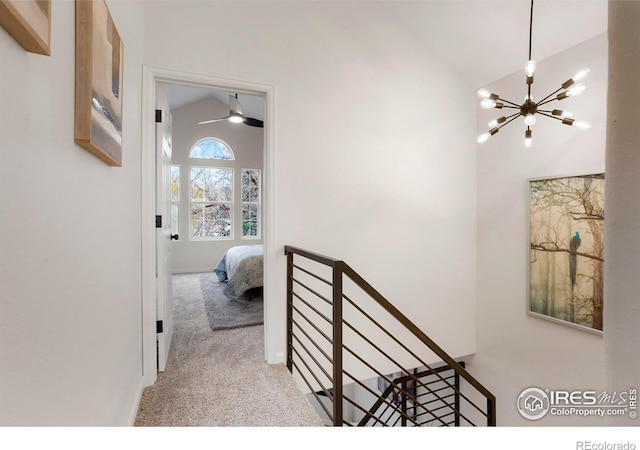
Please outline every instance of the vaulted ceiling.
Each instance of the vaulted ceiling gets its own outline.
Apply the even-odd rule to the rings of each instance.
[[[394,20],[403,24],[407,31],[422,41],[445,60],[451,67],[462,75],[474,89],[523,69],[528,56],[530,7],[530,0],[428,0],[408,1],[396,0],[391,2]],[[533,16],[532,58],[540,61],[607,31],[607,14],[608,2],[604,0],[535,0]],[[230,93],[211,89],[172,85],[167,91],[170,105],[175,108],[212,95],[227,104]],[[261,97],[239,94],[239,100],[246,116],[264,119],[264,105]]]

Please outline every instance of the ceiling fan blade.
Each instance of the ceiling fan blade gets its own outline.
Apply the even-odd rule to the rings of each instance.
[[[198,124],[205,124],[217,122],[221,121],[228,120],[229,116],[224,117],[215,119],[214,119],[198,122]]]
[[[244,124],[255,127],[263,128],[264,124],[262,120],[257,119],[248,117],[244,117]]]

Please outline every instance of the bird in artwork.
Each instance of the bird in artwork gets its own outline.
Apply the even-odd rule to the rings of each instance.
[[[575,253],[581,244],[581,239],[578,231],[572,238],[570,242],[570,250],[572,251],[569,255],[569,273],[571,281],[571,287],[575,286],[576,282],[577,259],[577,255]]]

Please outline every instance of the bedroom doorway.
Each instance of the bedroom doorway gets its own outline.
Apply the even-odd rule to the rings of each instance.
[[[156,165],[155,153],[151,151],[152,133],[155,133],[155,108],[159,87],[164,90],[170,103],[183,102],[197,102],[215,92],[219,99],[231,95],[239,99],[259,98],[263,105],[262,110],[264,120],[260,159],[262,164],[260,168],[261,186],[260,222],[261,244],[264,248],[264,284],[262,291],[264,302],[264,359],[269,362],[269,354],[274,354],[269,333],[269,301],[271,290],[267,282],[269,273],[275,259],[275,253],[270,251],[273,247],[273,184],[272,176],[274,163],[271,122],[269,118],[273,100],[273,87],[269,86],[217,78],[153,68],[145,67],[143,73],[143,175],[142,204],[143,214],[155,215],[155,189],[160,181],[153,172]],[[142,316],[143,324],[142,346],[143,350],[143,375],[145,387],[153,384],[157,376],[157,334],[162,332],[160,322],[163,318],[158,315],[159,311],[156,302],[158,286],[167,281],[162,279],[163,275],[156,269],[160,256],[152,242],[153,234],[144,223],[143,230]],[[176,234],[191,245],[198,243],[196,239],[189,239],[191,231],[189,227],[185,228],[186,220],[182,220],[183,226]],[[183,266],[182,271],[207,271],[212,272],[217,260],[206,266],[197,263],[191,268]],[[191,176],[191,166],[181,168],[180,172],[181,176]],[[243,166],[237,172],[237,177],[241,177],[242,169],[256,169],[249,164]],[[171,98],[172,90],[181,91],[177,98]],[[172,252],[172,258],[180,257],[180,252]],[[178,126],[174,117],[173,130]],[[174,156],[177,147],[174,136]],[[241,243],[246,244],[253,243],[248,240]],[[178,206],[186,209],[187,204]],[[251,229],[251,223],[245,228]],[[244,217],[245,222],[251,217]],[[182,204],[186,197],[182,196]]]

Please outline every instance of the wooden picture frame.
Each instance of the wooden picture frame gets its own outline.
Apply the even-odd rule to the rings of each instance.
[[[76,1],[76,57],[75,142],[111,166],[122,166],[123,81],[124,46],[107,6],[104,0]]]
[[[29,52],[49,56],[51,43],[51,12],[52,0],[0,0],[0,24],[23,48]]]
[[[603,333],[604,275],[604,173],[589,174],[529,180],[529,244],[527,314],[533,316],[600,335]]]

